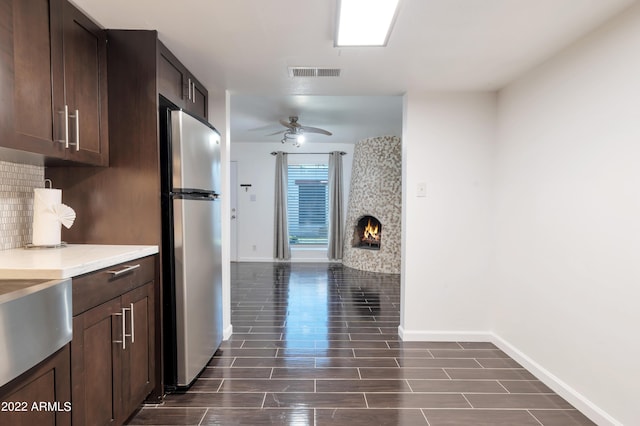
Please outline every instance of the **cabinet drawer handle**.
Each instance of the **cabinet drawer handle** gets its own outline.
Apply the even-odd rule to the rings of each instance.
[[[116,271],[112,270],[106,271],[107,273],[112,274],[112,278],[114,278],[134,270],[140,268],[141,264],[136,264],[134,265],[125,265],[123,269]]]

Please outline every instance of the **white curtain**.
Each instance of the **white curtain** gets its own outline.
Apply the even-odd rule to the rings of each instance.
[[[337,151],[329,153],[328,174],[329,216],[328,249],[328,258],[336,260],[342,259],[343,255],[344,214],[343,213],[343,182],[342,159],[342,153]]]
[[[289,241],[287,211],[287,192],[288,170],[287,153],[278,151],[276,155],[275,199],[274,252],[274,257],[279,260],[287,260],[291,258]]]

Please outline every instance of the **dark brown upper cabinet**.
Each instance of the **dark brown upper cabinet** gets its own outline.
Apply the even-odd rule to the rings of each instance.
[[[97,165],[108,165],[107,68],[107,49],[106,32],[99,27],[66,0],[63,11],[64,82],[66,102],[69,113],[70,124],[68,133],[70,148],[66,153],[69,160]]]
[[[0,146],[4,146],[3,141],[9,141],[13,136],[13,76],[14,72],[13,59],[13,34],[12,7],[11,0],[0,0]]]
[[[187,82],[191,84],[191,103],[187,105],[187,110],[192,113],[206,119],[208,118],[208,92],[205,87],[201,84],[194,78],[191,75]]]
[[[170,51],[160,42],[158,42],[158,92],[166,98],[178,106],[193,114],[206,119],[208,118],[208,91]]]
[[[13,103],[12,107],[0,107],[0,122],[7,136],[0,141],[2,146],[41,155],[50,160],[64,160],[102,166],[108,165],[107,92],[106,33],[97,25],[66,0],[0,0],[0,6],[13,18],[7,23],[12,31],[0,32],[0,50],[13,65],[2,65],[10,69]],[[7,132],[7,126],[13,127],[13,132]]]

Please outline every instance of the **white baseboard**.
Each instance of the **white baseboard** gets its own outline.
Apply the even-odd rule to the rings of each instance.
[[[248,262],[275,263],[279,262],[282,263],[342,263],[338,260],[330,260],[326,258],[321,259],[307,258],[293,258],[285,261],[281,261],[271,258],[239,258],[237,262],[240,263],[245,262],[250,263]]]
[[[520,364],[560,396],[565,399],[591,420],[601,426],[624,426],[619,422],[595,404],[582,395],[569,385],[553,374],[514,346],[499,336],[492,333],[492,342],[499,348]]]
[[[455,332],[447,331],[408,331],[399,326],[398,331],[399,335],[403,341],[441,341],[476,342],[482,342],[491,341],[493,335],[488,332],[466,331]]]
[[[319,259],[309,258],[293,258],[289,260],[292,263],[341,263],[341,261],[330,260],[326,258]]]
[[[406,330],[400,325],[397,332],[403,341],[447,341],[470,342],[491,342],[507,354],[530,372],[551,389],[571,404],[591,420],[601,426],[624,426],[618,421],[569,385],[553,374],[506,340],[489,331],[452,331],[430,330]]]
[[[276,261],[272,258],[262,258],[254,257],[256,258],[242,257],[244,258],[239,258],[237,262],[273,262]]]
[[[227,340],[232,336],[233,332],[233,327],[234,326],[230,325],[224,329],[223,332],[223,340]]]

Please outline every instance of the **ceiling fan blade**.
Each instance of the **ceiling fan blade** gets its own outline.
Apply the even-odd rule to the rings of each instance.
[[[280,124],[281,124],[286,127],[292,129],[299,127],[301,126],[299,124],[295,122],[291,122],[281,119],[279,120]]]
[[[317,133],[327,135],[329,136],[333,134],[332,133],[326,130],[320,128],[305,126],[300,126],[300,127],[304,132],[309,133]]]
[[[283,131],[281,130],[277,131],[276,132],[265,135],[266,136],[272,136],[283,133]]]

